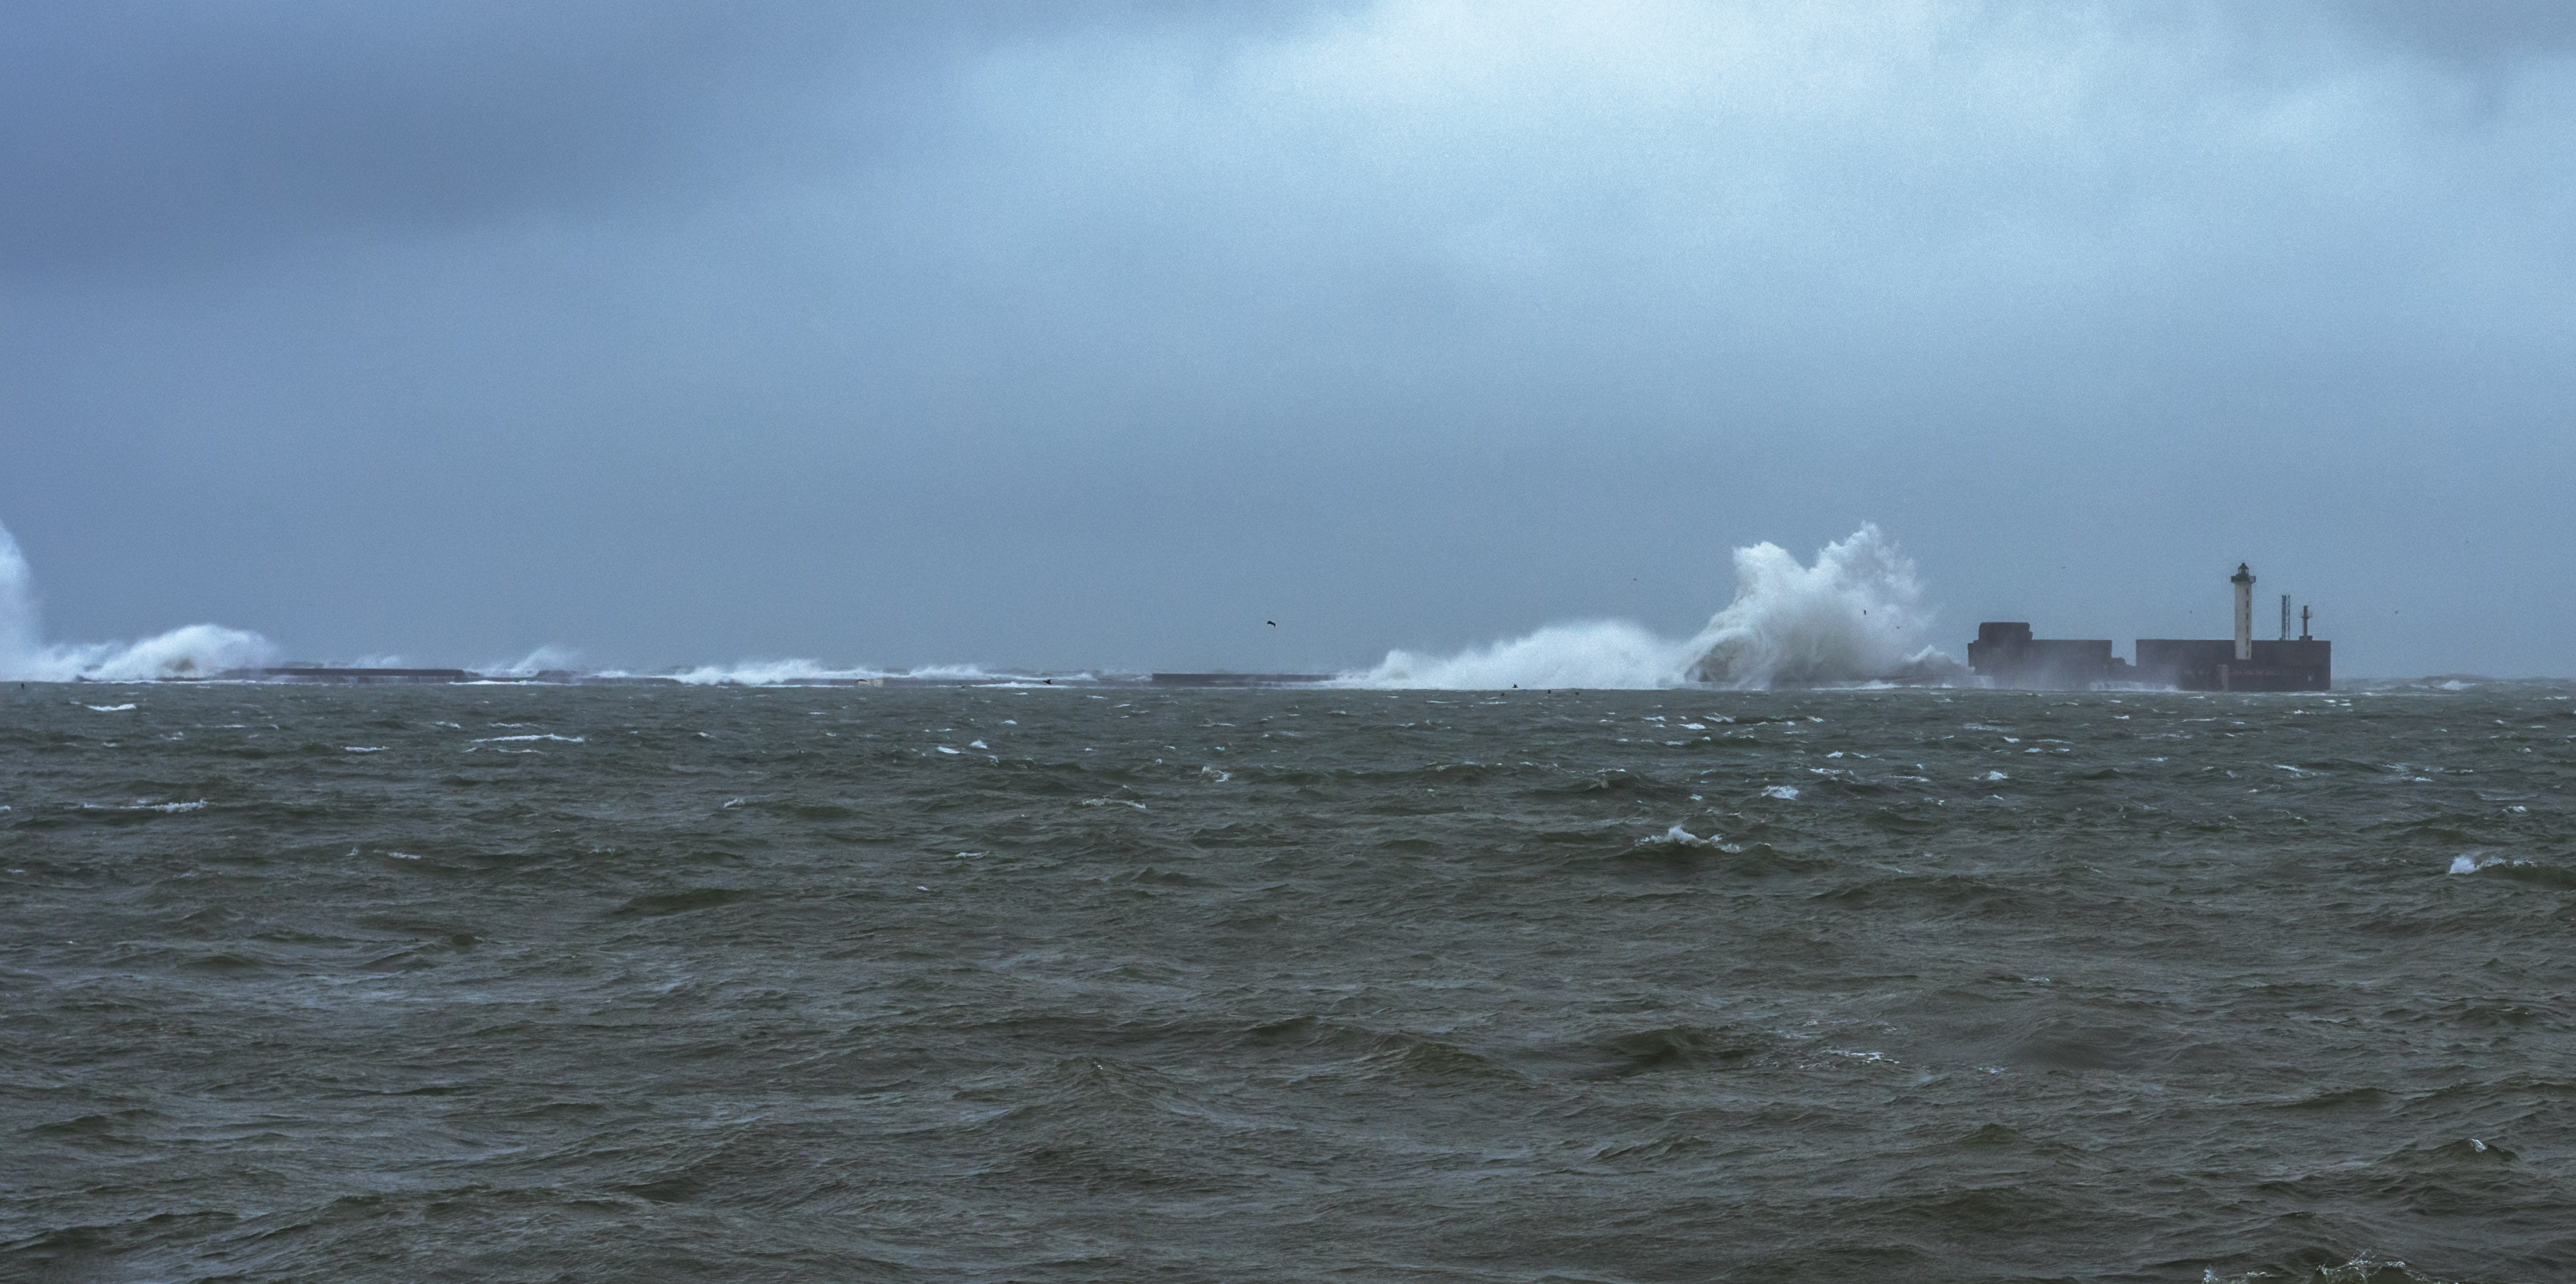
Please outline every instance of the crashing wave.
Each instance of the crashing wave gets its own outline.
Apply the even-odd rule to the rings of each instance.
[[[1393,650],[1377,667],[1345,678],[1353,685],[1393,688],[1467,689],[1540,688],[1645,689],[1706,685],[1743,689],[1867,682],[1935,683],[1959,678],[1966,668],[1926,643],[1933,611],[1925,605],[1913,562],[1874,525],[1865,525],[1848,538],[1826,545],[1809,566],[1771,542],[1735,550],[1736,594],[1695,637],[1675,642],[1627,622],[1603,621],[1550,625],[1525,636],[1443,658]]]
[[[0,679],[23,681],[127,681],[212,676],[227,670],[272,664],[277,648],[256,633],[210,624],[190,625],[133,643],[47,644],[41,640],[40,620],[32,573],[13,537],[0,526]]]
[[[1935,680],[1956,675],[1961,667],[1925,643],[1934,612],[1926,607],[1913,561],[1871,523],[1853,534],[1820,550],[1813,566],[1802,566],[1793,555],[1768,542],[1736,550],[1737,595],[1688,645],[1698,654],[1687,675],[1693,681],[1741,688],[1878,680]]]

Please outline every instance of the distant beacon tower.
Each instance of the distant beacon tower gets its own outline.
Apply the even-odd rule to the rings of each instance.
[[[2250,660],[2252,656],[2252,637],[2251,590],[2255,580],[2246,563],[2240,563],[2237,573],[2230,579],[2234,587],[2235,603],[2234,620],[2235,624],[2234,659],[2241,661]]]

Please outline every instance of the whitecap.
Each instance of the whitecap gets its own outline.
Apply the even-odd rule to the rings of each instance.
[[[2454,875],[2473,874],[2498,867],[2513,868],[2532,868],[2535,862],[2522,859],[2473,852],[2456,856],[2450,864],[2447,872]]]
[[[1773,785],[1763,789],[1763,795],[1773,798],[1784,800],[1794,800],[1800,797],[1800,792],[1796,787],[1788,785]]]
[[[884,670],[857,668],[831,668],[812,660],[790,659],[775,661],[750,661],[729,666],[706,665],[667,676],[689,685],[794,685],[801,682],[865,680],[887,676]],[[630,676],[623,671],[611,671],[603,676]]]
[[[1635,847],[1676,847],[1708,849],[1739,853],[1740,848],[1723,842],[1719,835],[1700,837],[1678,824],[1671,826],[1663,835],[1652,835],[1636,839]]]

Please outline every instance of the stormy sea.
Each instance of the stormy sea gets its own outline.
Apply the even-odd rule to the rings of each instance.
[[[2576,1277],[2576,859],[2568,810],[2576,711],[2567,685],[2455,683],[2288,695],[1894,689],[1573,691],[457,686],[10,682],[0,710],[0,1276],[25,1281],[353,1280],[2548,1281]]]

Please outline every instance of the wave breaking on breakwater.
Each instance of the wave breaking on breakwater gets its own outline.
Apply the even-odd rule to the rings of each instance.
[[[1009,685],[1333,686],[1399,689],[1653,689],[1693,686],[1751,689],[1888,682],[1941,683],[1964,677],[1965,668],[1927,643],[1931,617],[1913,561],[1872,524],[1822,548],[1811,565],[1769,542],[1734,550],[1735,597],[1692,637],[1674,640],[1624,620],[1553,623],[1525,635],[1445,657],[1393,650],[1373,669],[1333,674],[1034,672],[951,664],[906,669],[831,665],[799,657],[648,672],[575,668],[572,653],[551,647],[478,670],[402,667],[399,660],[378,659],[345,666],[277,663],[279,648],[258,633],[212,624],[193,624],[133,643],[57,644],[44,642],[32,573],[10,533],[0,527],[0,678],[24,681],[133,681],[174,680],[645,683],[694,686]]]
[[[23,681],[129,681],[202,676],[266,665],[273,661],[278,649],[260,634],[213,624],[192,624],[132,643],[50,644],[43,641],[39,606],[31,571],[12,535],[0,526],[0,679]]]
[[[1872,523],[1823,548],[1811,566],[1769,541],[1734,551],[1735,597],[1692,638],[1670,640],[1629,622],[1597,621],[1550,625],[1524,636],[1446,657],[1394,650],[1372,670],[1346,676],[1351,685],[1390,688],[1472,689],[1535,688],[1640,689],[1709,685],[1738,689],[1886,682],[1941,682],[1963,677],[1967,669],[1927,642],[1935,609],[1926,605],[1913,561]]]

